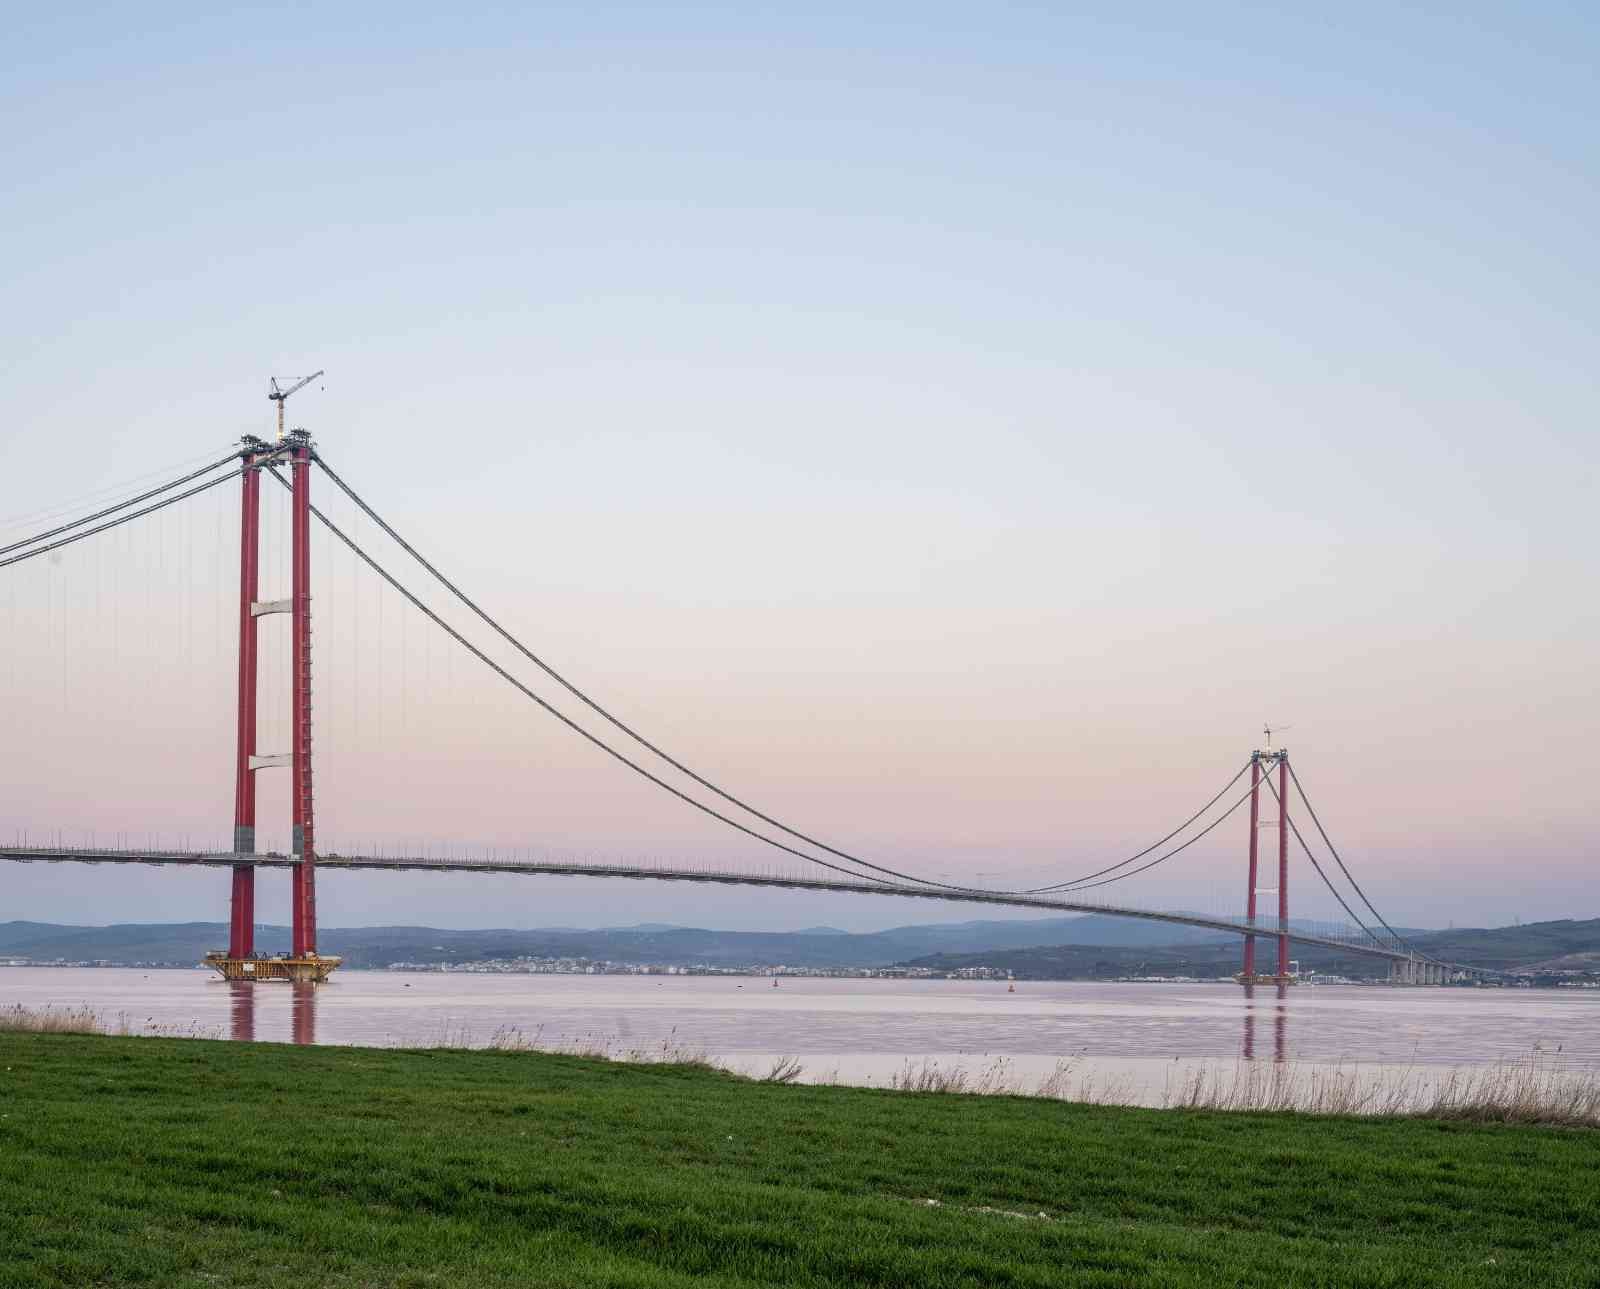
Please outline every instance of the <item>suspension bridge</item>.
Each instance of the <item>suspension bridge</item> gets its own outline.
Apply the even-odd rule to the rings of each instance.
[[[63,519],[58,512],[43,529],[0,545],[0,578],[26,564],[160,517],[224,486],[238,489],[238,594],[232,643],[236,661],[232,844],[211,849],[122,842],[114,846],[43,844],[25,834],[0,849],[0,860],[228,870],[230,883],[229,945],[206,959],[226,979],[323,981],[341,960],[318,949],[317,874],[347,871],[489,873],[720,884],[1107,915],[1237,934],[1242,939],[1241,983],[1290,983],[1290,945],[1335,949],[1385,960],[1396,983],[1437,984],[1480,972],[1424,954],[1383,917],[1329,837],[1283,747],[1254,751],[1215,795],[1177,827],[1144,848],[1087,872],[1029,887],[998,889],[921,875],[844,849],[783,821],[687,765],[569,680],[450,579],[335,470],[306,431],[283,428],[283,405],[305,382],[271,388],[280,424],[275,442],[246,435],[234,448],[200,466]],[[313,723],[312,536],[314,523],[461,655],[626,773],[732,834],[769,861],[722,864],[612,862],[525,853],[462,854],[449,847],[363,851],[318,846]],[[1172,862],[1241,813],[1248,814],[1241,899],[1237,913],[1221,914],[1146,907],[1118,895],[1122,882]],[[261,622],[278,614],[289,618],[286,750],[262,742]],[[254,951],[257,873],[280,871],[289,875],[293,949],[269,958]],[[262,597],[263,487],[282,491],[288,502],[287,582],[274,599]],[[276,770],[288,772],[288,846],[260,851],[257,845],[257,777]],[[312,478],[319,476],[406,559],[407,577],[379,559],[359,532],[348,531],[311,500]],[[1343,916],[1325,924],[1290,918],[1291,874],[1330,894]],[[526,663],[593,719],[585,725],[512,669]],[[1276,960],[1262,969],[1255,958],[1259,938],[1273,940]],[[1258,907],[1261,895],[1275,896],[1275,909]],[[416,588],[419,581],[433,588],[431,602]],[[1262,854],[1263,833],[1274,843]]]

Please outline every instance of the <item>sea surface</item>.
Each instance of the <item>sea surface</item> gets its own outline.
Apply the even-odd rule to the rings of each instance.
[[[798,1058],[808,1078],[880,1085],[927,1061],[978,1073],[1000,1069],[1018,1087],[1068,1063],[1077,1079],[1121,1087],[1118,1099],[1157,1101],[1183,1071],[1208,1063],[1270,1062],[1322,1067],[1416,1070],[1542,1060],[1585,1071],[1600,1070],[1600,991],[1330,986],[1243,989],[1235,985],[1060,982],[1007,982],[812,979],[714,976],[578,976],[344,971],[326,985],[226,984],[206,971],[0,967],[0,1007],[89,1007],[108,1025],[136,1032],[275,1042],[389,1046],[486,1045],[496,1040],[650,1060],[673,1054],[711,1057],[732,1068],[759,1074],[779,1055]]]

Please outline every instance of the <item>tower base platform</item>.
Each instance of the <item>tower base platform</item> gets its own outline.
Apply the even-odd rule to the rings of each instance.
[[[1294,985],[1299,983],[1299,976],[1292,974],[1257,974],[1248,976],[1241,972],[1234,975],[1233,979],[1238,983],[1245,986],[1262,985]]]
[[[203,965],[212,968],[227,981],[281,981],[301,983],[323,983],[342,963],[342,957],[311,954],[300,957],[264,957],[234,958],[221,951],[212,951],[204,956]]]

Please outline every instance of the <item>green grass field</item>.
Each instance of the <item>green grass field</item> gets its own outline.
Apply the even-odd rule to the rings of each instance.
[[[531,1053],[300,1048],[203,1041],[0,1033],[0,1285],[588,1286],[725,1285],[863,1286],[1600,1285],[1600,1133],[1586,1130],[1116,1109],[1040,1101],[749,1083],[694,1067],[621,1065]]]

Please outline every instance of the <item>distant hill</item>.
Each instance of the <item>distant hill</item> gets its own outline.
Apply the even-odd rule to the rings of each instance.
[[[1415,937],[1415,942],[1429,954],[1446,960],[1502,969],[1533,970],[1542,967],[1555,967],[1557,960],[1568,956],[1600,953],[1600,918],[1583,920],[1567,919],[1488,929],[1455,929],[1431,932]]]
[[[1240,940],[1230,935],[1227,940],[1180,945],[1126,947],[1120,946],[1070,945],[1013,949],[960,954],[935,954],[914,958],[900,965],[942,973],[983,967],[1008,972],[1023,980],[1113,979],[1130,976],[1192,976],[1209,979],[1230,976],[1240,969]],[[1315,970],[1358,978],[1386,974],[1383,962],[1358,955],[1313,949],[1293,945],[1292,957],[1303,970]],[[1275,947],[1265,941],[1258,945],[1258,961],[1269,970],[1274,961]]]
[[[1138,975],[1224,976],[1239,969],[1240,939],[1229,934],[1221,939],[1184,945],[1122,946],[1057,945],[922,955],[905,960],[904,966],[945,972],[982,967],[1011,972],[1020,979],[1076,979]],[[1419,951],[1442,960],[1539,976],[1561,971],[1600,974],[1600,918],[1582,921],[1566,920],[1485,930],[1417,931],[1399,928]],[[1303,968],[1362,978],[1387,975],[1386,963],[1374,957],[1293,944],[1290,951]],[[1258,946],[1258,955],[1276,952],[1268,936]]]
[[[85,927],[14,921],[0,924],[0,957],[25,957],[39,961],[63,960],[70,961],[98,960],[113,963],[161,963],[196,962],[206,950],[227,945],[229,928],[223,923],[126,924],[99,927]],[[263,953],[287,951],[291,944],[288,928],[264,927],[258,930],[258,944]]]
[[[1227,974],[1237,969],[1239,938],[1229,933],[1100,916],[910,925],[859,935],[825,927],[796,932],[741,932],[659,925],[580,930],[566,928],[458,930],[422,927],[322,928],[319,939],[328,951],[342,954],[350,967],[381,968],[398,961],[432,965],[488,959],[574,957],[638,964],[829,968],[909,965],[943,970],[989,965],[1028,978],[1088,978],[1132,974]],[[134,965],[192,965],[208,950],[227,944],[227,927],[221,923],[135,924],[83,927],[17,921],[0,924],[0,957]],[[1583,969],[1583,954],[1600,954],[1600,918],[1491,929],[1405,933],[1425,952],[1445,959],[1500,969],[1549,969],[1564,959],[1570,969]],[[1383,973],[1383,963],[1363,956],[1295,947],[1302,965],[1352,975]],[[264,953],[288,951],[290,936],[286,927],[258,927],[257,946]]]
[[[398,961],[435,964],[497,958],[536,957],[580,957],[630,963],[733,966],[876,967],[931,953],[958,953],[1061,944],[1131,946],[1231,940],[1223,933],[1096,916],[1017,921],[982,920],[953,924],[906,925],[879,932],[854,934],[825,926],[797,932],[736,932],[656,924],[588,930],[566,928],[454,930],[423,927],[321,928],[319,939],[327,951],[340,953],[351,967],[383,967]],[[81,927],[32,922],[0,923],[0,956],[49,960],[189,964],[228,941],[223,923],[139,924]],[[257,947],[262,953],[288,950],[289,929],[265,925],[256,930]]]

